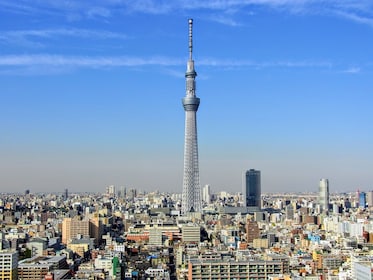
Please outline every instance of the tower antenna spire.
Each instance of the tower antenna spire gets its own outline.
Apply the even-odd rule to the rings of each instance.
[[[192,58],[192,50],[193,46],[192,41],[192,30],[193,20],[189,18],[189,59],[187,62],[187,70],[185,74],[186,82],[186,95],[182,100],[183,105],[185,112],[185,129],[184,162],[183,190],[182,195],[182,213],[187,215],[193,212],[199,213],[202,209],[202,203],[200,191],[199,166],[198,157],[197,126],[196,114],[200,103],[200,99],[196,95],[195,91],[196,87],[195,79],[197,75],[194,68],[194,62]]]
[[[193,42],[193,19],[189,19],[189,60],[192,60]]]

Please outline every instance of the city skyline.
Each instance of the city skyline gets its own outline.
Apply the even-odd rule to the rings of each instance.
[[[373,177],[369,167],[373,165],[372,86],[373,60],[370,55],[373,43],[373,3],[366,1],[273,1],[182,1],[95,1],[87,3],[44,1],[31,4],[25,1],[0,1],[0,15],[3,20],[0,38],[2,52],[0,56],[0,188],[2,192],[22,192],[26,189],[36,192],[65,190],[102,191],[109,185],[122,186],[149,191],[153,190],[181,192],[183,182],[183,155],[184,113],[179,101],[185,95],[186,23],[188,18],[194,18],[195,62],[198,67],[198,95],[204,99],[198,113],[200,175],[201,185],[209,184],[212,190],[240,191],[242,172],[251,168],[261,170],[262,192],[307,191],[317,192],[320,178],[329,178],[331,192],[341,191],[370,190]]]

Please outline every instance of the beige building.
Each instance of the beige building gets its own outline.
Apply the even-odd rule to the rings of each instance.
[[[18,265],[18,279],[29,280],[35,280],[44,279],[46,275],[50,274],[50,272],[55,270],[62,269],[68,269],[68,265],[66,260],[66,256],[36,256],[31,258],[20,261]]]
[[[196,225],[183,225],[182,228],[182,241],[188,243],[199,243],[200,241],[200,226]]]
[[[64,218],[62,224],[62,243],[68,245],[73,239],[80,238],[95,238],[95,244],[97,245],[100,241],[102,237],[102,223],[97,215],[89,219],[82,219],[81,217],[77,216],[73,218]]]
[[[247,261],[229,261],[217,260],[213,261],[199,260],[193,260],[188,263],[188,280],[205,279],[212,279],[227,280],[234,279],[238,280],[240,279],[245,280],[249,279],[254,280],[259,280],[266,279],[270,276],[289,273],[289,257],[283,257],[283,258],[267,260]]]
[[[0,251],[0,280],[14,280],[18,279],[18,273],[17,269],[18,265],[18,252],[14,251]]]

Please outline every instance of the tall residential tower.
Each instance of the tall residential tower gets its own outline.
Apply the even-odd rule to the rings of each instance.
[[[329,183],[328,179],[320,179],[319,186],[319,194],[318,199],[321,210],[322,211],[328,211],[329,205]]]
[[[199,168],[198,153],[197,130],[196,112],[197,112],[199,106],[200,100],[196,95],[196,87],[195,78],[197,75],[194,68],[194,61],[192,57],[193,42],[192,37],[193,20],[189,18],[189,58],[187,64],[187,70],[185,74],[186,80],[186,95],[182,100],[183,105],[185,112],[185,131],[184,154],[184,172],[183,179],[182,202],[182,213],[185,214],[192,212],[200,212],[202,207],[201,195],[200,191]]]

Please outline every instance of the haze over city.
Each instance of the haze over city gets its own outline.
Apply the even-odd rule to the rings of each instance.
[[[0,1],[0,44],[1,48],[0,61],[0,192],[45,191],[103,191],[108,184],[150,191],[182,192],[184,128],[184,112],[181,100],[185,94],[185,73],[188,56],[188,18],[194,18],[194,55],[198,96],[202,99],[197,115],[201,185],[210,184],[212,190],[241,191],[242,171],[252,168],[261,170],[262,192],[317,191],[320,178],[329,178],[331,191],[371,190],[373,158],[372,95],[373,3],[369,1],[306,1],[249,0],[225,1],[96,1],[83,2],[46,1]]]

